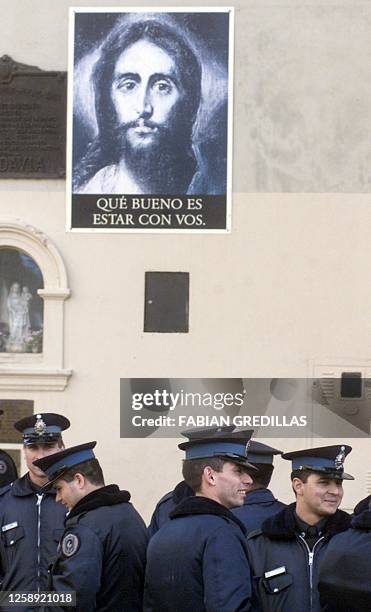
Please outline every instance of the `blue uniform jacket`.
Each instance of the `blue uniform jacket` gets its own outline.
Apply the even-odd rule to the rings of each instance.
[[[358,612],[371,610],[371,510],[364,510],[357,515],[353,517],[350,529],[336,536],[329,544],[320,567],[319,586],[323,608],[326,612]]]
[[[28,474],[0,490],[1,564],[1,590],[35,591],[46,589],[48,580],[47,569],[50,562],[56,555],[58,543],[63,532],[66,510],[62,504],[55,502],[55,493],[49,492],[39,496],[32,488]],[[22,610],[28,609],[23,606]]]
[[[265,519],[277,513],[286,507],[286,505],[275,498],[269,489],[257,489],[247,494],[243,506],[235,508],[232,511],[244,525],[248,533],[252,531],[260,528]]]
[[[354,514],[357,515],[364,511],[364,510],[368,510],[371,509],[371,495],[370,495],[360,501],[355,507],[354,510]]]
[[[323,536],[318,539],[311,552],[305,540],[297,530],[294,512],[295,508],[295,503],[286,507],[280,512],[264,521],[260,529],[250,533],[247,538],[247,543],[253,582],[253,610],[261,612],[320,612],[320,605],[318,587],[318,574],[320,562],[331,538],[349,527],[351,516],[344,512],[339,510],[327,520]]]
[[[78,502],[66,519],[64,533],[60,545],[57,559],[51,570],[51,589],[57,591],[76,591],[77,607],[73,609],[80,612],[142,612],[142,602],[147,534],[145,525],[140,516],[129,501],[131,495],[126,491],[120,491],[117,485],[109,485],[91,492]],[[50,612],[56,612],[62,608],[52,607]]]
[[[151,538],[148,549],[144,601],[144,612],[245,612],[250,610],[250,590],[245,531],[243,526],[229,510],[216,502],[204,497],[195,496],[184,500],[172,513],[169,521]]]
[[[177,484],[174,490],[168,493],[161,498],[157,504],[152,516],[148,531],[149,537],[152,537],[160,528],[165,523],[169,520],[169,515],[182,500],[194,495],[193,490],[183,481]]]

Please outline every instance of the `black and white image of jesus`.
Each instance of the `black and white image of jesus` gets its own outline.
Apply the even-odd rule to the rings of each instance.
[[[228,108],[228,13],[159,13],[77,13],[75,20],[75,39],[72,190],[74,194],[225,194],[227,190]]]

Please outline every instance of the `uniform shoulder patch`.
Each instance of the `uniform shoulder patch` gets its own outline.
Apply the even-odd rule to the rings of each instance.
[[[68,534],[64,536],[61,543],[61,547],[63,554],[67,557],[71,557],[76,553],[80,546],[80,540],[78,536],[69,532]]]
[[[6,462],[4,460],[0,460],[0,474],[6,474],[8,470],[8,466]]]

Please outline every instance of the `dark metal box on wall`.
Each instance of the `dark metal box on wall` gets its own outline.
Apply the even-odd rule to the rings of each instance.
[[[66,120],[66,72],[48,71],[16,62],[5,54],[0,60],[0,178],[64,178],[65,174]]]

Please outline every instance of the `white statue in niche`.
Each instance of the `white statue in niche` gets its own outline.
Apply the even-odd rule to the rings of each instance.
[[[21,286],[19,282],[14,282],[11,286],[7,300],[7,304],[9,327],[9,335],[6,346],[7,352],[26,352],[26,340],[29,336],[31,331],[29,311],[29,303],[32,297],[28,287],[24,286],[21,291]]]
[[[22,297],[24,305],[24,311],[25,309],[24,316],[24,323],[23,330],[26,337],[30,334],[31,328],[29,309],[29,304],[32,299],[32,295],[28,287],[27,286],[23,286],[22,291]]]

